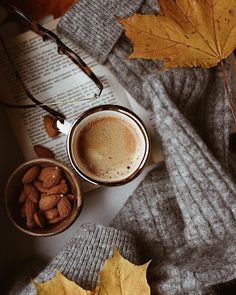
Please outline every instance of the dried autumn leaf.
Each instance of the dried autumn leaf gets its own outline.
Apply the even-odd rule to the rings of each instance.
[[[73,295],[75,294],[77,295],[84,294],[82,295],[93,294],[88,292],[90,291],[85,291],[74,282],[71,281],[64,277],[61,273],[57,271],[55,277],[51,280],[45,283],[34,283],[35,286],[37,291],[37,295],[56,295],[54,294],[61,295]]]
[[[34,20],[38,20],[45,16],[50,15],[54,15],[55,19],[63,15],[75,1],[76,0],[33,0],[35,1],[29,0],[8,0],[7,2],[11,4],[13,4],[19,8],[32,18]]]
[[[149,263],[139,266],[135,265],[131,263],[127,260],[122,257],[116,248],[112,258],[108,259],[105,263],[104,267],[100,273],[100,278],[99,283],[96,289],[94,294],[99,294],[104,295],[108,294],[117,295],[124,295],[122,294],[131,295],[137,294],[142,295],[146,295],[150,294],[150,288],[147,282],[146,275],[147,268]]]
[[[234,0],[171,0],[159,0],[158,3],[160,7],[160,15],[156,16],[152,15],[142,15],[136,14],[126,19],[120,19],[120,23],[124,26],[126,35],[134,44],[134,51],[130,57],[135,58],[158,59],[164,60],[165,64],[165,68],[182,67],[191,67],[200,66],[207,68],[214,66],[230,55],[236,47],[236,24],[235,20],[236,12],[236,1]]]
[[[141,266],[137,266],[131,263],[127,260],[122,257],[116,249],[113,256],[113,257],[107,260],[106,261],[102,270],[100,273],[99,283],[94,291],[88,291],[83,289],[75,283],[67,279],[59,272],[57,272],[55,277],[51,280],[45,283],[34,283],[37,291],[37,295],[55,295],[53,294],[62,295],[105,295],[109,294],[116,295],[136,295],[134,294],[143,295],[150,295],[150,288],[147,282],[146,278],[146,274],[148,263]]]

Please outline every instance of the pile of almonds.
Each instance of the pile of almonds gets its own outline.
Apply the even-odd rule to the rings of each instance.
[[[42,168],[38,165],[30,168],[24,175],[21,181],[24,187],[24,188],[19,197],[20,209],[20,214],[22,218],[26,219],[26,224],[28,229],[32,229],[37,226],[41,228],[45,227],[49,224],[53,224],[58,222],[67,217],[71,213],[74,200],[74,195],[69,193],[70,189],[63,175],[62,170],[58,167],[48,167]]]

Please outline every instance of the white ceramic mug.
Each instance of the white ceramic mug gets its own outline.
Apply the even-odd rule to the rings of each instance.
[[[72,124],[66,121],[62,122],[58,120],[56,123],[57,128],[63,133],[67,135],[67,152],[72,166],[81,177],[93,184],[107,186],[113,186],[125,184],[134,179],[141,172],[147,161],[150,150],[150,140],[146,129],[143,123],[136,114],[124,107],[116,105],[100,105],[92,108],[86,111],[77,118]],[[106,134],[100,133],[94,135],[97,146],[89,147],[80,154],[79,151],[83,145],[85,140],[90,141],[89,137],[86,139],[85,127],[93,135],[93,125],[101,120],[105,120],[106,124],[102,123],[105,129],[106,125]],[[124,160],[119,152],[130,148],[132,143],[132,153],[125,155],[131,162],[120,164],[117,159]],[[119,130],[113,127],[113,125],[123,128],[128,135],[126,142],[119,141]],[[80,155],[86,153],[89,155],[89,168],[85,165],[81,156]],[[113,118],[114,123],[119,121],[119,125],[107,122]],[[113,160],[109,153],[114,154],[113,150],[116,152]],[[101,163],[101,169],[94,164],[96,163]],[[96,172],[91,172],[93,167],[96,167]],[[109,136],[112,137],[112,140],[106,141]],[[115,146],[107,146],[112,143],[115,143]],[[106,150],[109,151],[106,155]]]

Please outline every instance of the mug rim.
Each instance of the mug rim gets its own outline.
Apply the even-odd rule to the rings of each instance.
[[[141,172],[145,166],[149,157],[150,153],[150,139],[146,128],[144,124],[140,118],[132,111],[125,107],[118,105],[108,104],[104,104],[106,105],[101,105],[93,107],[87,110],[80,115],[79,115],[77,119],[73,122],[67,137],[67,153],[70,161],[72,165],[75,170],[82,178],[91,183],[95,185],[108,186],[120,186],[128,183],[137,177]],[[121,113],[126,116],[133,120],[138,127],[140,131],[141,131],[145,141],[145,149],[144,154],[137,169],[130,175],[121,180],[110,182],[96,180],[83,172],[76,164],[71,154],[71,136],[76,126],[83,121],[83,119],[87,118],[88,116],[101,111],[113,111]]]

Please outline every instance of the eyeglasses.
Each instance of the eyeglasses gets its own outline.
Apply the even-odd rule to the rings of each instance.
[[[7,9],[9,13],[15,16],[20,22],[28,27],[37,34],[42,37],[43,41],[50,40],[57,44],[57,48],[58,54],[65,55],[74,63],[95,83],[98,88],[99,92],[93,96],[98,97],[101,95],[103,88],[103,84],[92,71],[89,67],[76,53],[63,43],[57,35],[36,22],[33,21],[29,18],[21,11],[19,9],[12,5],[3,4],[0,0],[0,5]],[[61,113],[55,110],[43,103],[36,99],[27,88],[25,84],[22,79],[20,74],[16,68],[8,50],[3,39],[0,34],[0,41],[9,61],[11,66],[14,71],[15,76],[18,81],[23,88],[26,95],[34,104],[22,105],[10,104],[5,102],[0,99],[0,105],[5,107],[14,108],[34,108],[38,106],[40,107],[49,113],[54,117],[64,120],[65,116]]]

